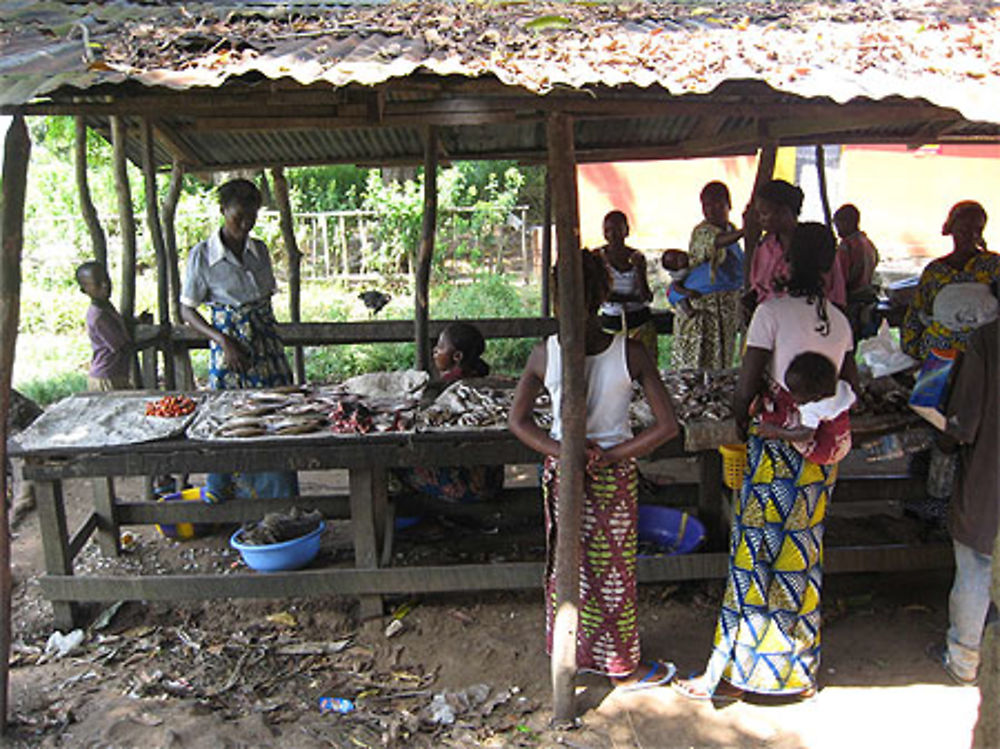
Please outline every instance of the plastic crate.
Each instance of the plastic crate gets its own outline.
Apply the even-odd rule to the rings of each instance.
[[[741,487],[747,460],[746,455],[746,446],[743,442],[739,444],[722,445],[718,448],[723,460],[723,481],[726,486],[735,490]]]

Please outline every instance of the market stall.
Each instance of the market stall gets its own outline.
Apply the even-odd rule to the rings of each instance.
[[[56,405],[16,440],[12,454],[24,459],[24,478],[35,481],[47,571],[41,583],[61,626],[81,623],[80,602],[193,598],[275,597],[335,594],[360,596],[363,613],[379,614],[382,594],[538,587],[542,572],[540,561],[389,569],[394,512],[386,490],[386,472],[394,467],[538,462],[538,457],[506,431],[509,391],[496,383],[456,383],[436,397],[419,402],[427,377],[421,372],[374,373],[340,385],[188,394],[193,409],[178,408],[176,415],[156,415],[158,404],[178,402],[153,392],[78,395]],[[161,523],[240,523],[293,507],[319,510],[328,518],[349,519],[354,549],[354,567],[260,574],[84,577],[73,573],[73,560],[93,536],[106,556],[118,554],[120,527]],[[708,552],[690,555],[640,559],[641,581],[712,578],[725,572],[724,542],[731,492],[723,487],[718,446],[734,440],[734,427],[727,411],[735,371],[713,373],[667,372],[663,375],[676,399],[685,437],[660,448],[654,458],[695,456],[699,465],[696,512],[709,532]],[[347,468],[349,495],[309,495],[277,500],[243,500],[224,503],[124,501],[115,497],[113,480],[121,476],[218,471],[314,470]],[[918,568],[948,564],[948,547],[891,545],[829,550],[830,570]],[[918,418],[904,410],[856,417],[856,449],[872,451],[877,436],[920,428]],[[837,501],[901,498],[913,487],[912,479],[841,481],[836,492]],[[62,487],[66,479],[90,479],[94,488],[94,510],[79,529],[68,529]],[[631,413],[637,429],[646,419],[645,403],[636,399]],[[543,424],[548,416],[548,405],[540,399],[535,417]]]

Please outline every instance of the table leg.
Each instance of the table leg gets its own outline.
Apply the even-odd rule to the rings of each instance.
[[[116,516],[114,492],[114,480],[110,477],[95,477],[93,481],[94,501],[95,511],[98,517],[97,538],[103,556],[118,557],[121,551],[120,540],[120,531]]]
[[[46,572],[51,575],[69,576],[73,575],[73,563],[69,548],[69,540],[61,480],[43,481],[35,481],[36,498],[43,548]],[[82,617],[78,604],[62,601],[52,601],[55,625],[59,629],[72,629],[82,623]]]
[[[380,552],[383,541],[387,506],[386,475],[385,469],[351,469],[349,476],[352,531],[355,554],[355,566],[360,569],[373,569],[379,566]],[[383,614],[381,595],[362,595],[360,599],[360,616],[362,620],[378,617]]]
[[[726,501],[722,479],[722,459],[717,450],[698,452],[699,474],[698,516],[706,529],[706,549],[711,550],[725,549],[729,530],[726,520],[726,511],[724,505]]]

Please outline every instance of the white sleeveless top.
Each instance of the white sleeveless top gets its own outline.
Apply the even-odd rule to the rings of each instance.
[[[639,282],[638,271],[634,268],[623,271],[617,269],[605,259],[605,265],[608,270],[611,282],[611,291],[616,294],[625,295],[634,295],[638,293]],[[628,313],[643,309],[649,305],[643,301],[612,302],[608,301],[602,304],[599,311],[603,315],[618,317],[624,312]]]
[[[628,368],[626,349],[627,338],[624,334],[613,335],[612,342],[604,352],[585,358],[585,378],[587,397],[586,435],[603,449],[608,449],[632,437],[629,419],[629,407],[632,391],[632,382]],[[550,436],[557,441],[561,439],[561,352],[558,337],[552,334],[546,341],[547,360],[544,383],[551,397],[553,418]]]

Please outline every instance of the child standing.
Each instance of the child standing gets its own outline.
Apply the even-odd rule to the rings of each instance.
[[[88,377],[88,389],[92,391],[107,391],[131,388],[130,375],[131,356],[134,350],[133,342],[122,317],[110,301],[111,281],[104,266],[94,260],[81,264],[76,271],[76,279],[81,291],[92,300],[86,314],[86,328],[92,347],[92,357]]]
[[[675,671],[673,664],[654,662],[641,666],[636,608],[636,562],[638,491],[638,472],[635,460],[676,436],[679,430],[670,401],[650,354],[638,341],[602,331],[598,310],[610,291],[610,278],[600,257],[585,250],[582,255],[586,314],[585,335],[587,403],[587,463],[582,511],[580,589],[581,624],[577,636],[577,668],[610,676],[613,685],[631,688],[667,683]],[[545,584],[547,624],[547,650],[551,651],[555,612],[554,543],[558,516],[561,424],[561,350],[557,334],[535,346],[516,389],[509,419],[510,429],[524,444],[546,456],[542,479],[548,544]],[[655,417],[653,425],[636,436],[631,433],[628,414],[633,381],[639,382]],[[535,398],[545,388],[551,397],[553,421],[549,433],[537,425],[533,417]]]

